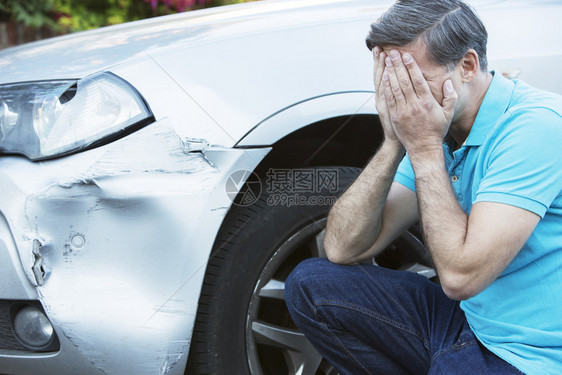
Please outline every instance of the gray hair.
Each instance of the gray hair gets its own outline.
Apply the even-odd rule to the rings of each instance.
[[[469,49],[474,49],[478,55],[481,71],[487,71],[486,45],[487,41],[487,32],[483,24],[472,8],[461,0],[399,0],[371,26],[371,30],[366,39],[367,47],[371,50],[376,46],[394,45],[399,46],[405,46],[417,41],[421,36],[426,45],[429,56],[438,65],[445,65],[451,71],[463,57]]]

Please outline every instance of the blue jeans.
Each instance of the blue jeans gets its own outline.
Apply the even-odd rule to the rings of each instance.
[[[448,299],[440,287],[423,277],[414,273],[390,270],[380,267],[367,265],[347,266],[334,264],[325,259],[313,258],[300,263],[287,279],[285,286],[285,299],[293,320],[323,356],[338,370],[340,375],[351,374],[413,374],[480,375],[523,374],[519,370],[495,355],[480,344],[469,327],[458,302]]]

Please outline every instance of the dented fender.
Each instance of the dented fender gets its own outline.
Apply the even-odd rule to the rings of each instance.
[[[60,353],[42,357],[45,373],[67,369],[78,352],[94,373],[129,374],[183,374],[186,362],[202,282],[214,239],[231,202],[225,190],[225,181],[232,172],[240,169],[253,170],[270,148],[246,150],[225,148],[208,144],[204,139],[186,139],[178,135],[167,120],[163,119],[127,137],[102,147],[53,161],[33,162],[18,157],[0,158],[0,191],[9,193],[12,197],[0,200],[0,212],[4,215],[19,256],[21,274],[25,274],[27,294],[18,298],[29,299],[35,292],[61,340]],[[18,367],[18,360],[0,356],[7,369]]]

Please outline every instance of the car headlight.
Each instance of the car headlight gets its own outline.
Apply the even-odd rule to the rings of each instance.
[[[33,160],[45,159],[63,155],[104,144],[137,130],[154,120],[150,110],[140,95],[130,84],[111,73],[103,72],[78,80],[41,81],[0,85],[0,152],[22,154]]]

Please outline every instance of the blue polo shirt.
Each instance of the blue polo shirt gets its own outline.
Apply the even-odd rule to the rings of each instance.
[[[473,203],[483,201],[504,203],[525,209],[540,216],[541,220],[519,253],[498,278],[480,294],[460,303],[469,324],[480,341],[491,351],[527,374],[562,374],[562,97],[536,89],[520,81],[512,81],[495,74],[468,137],[462,147],[451,153],[452,144],[444,144],[446,163],[453,189],[463,210],[469,215]],[[394,180],[415,191],[414,171],[406,155],[399,167]]]

